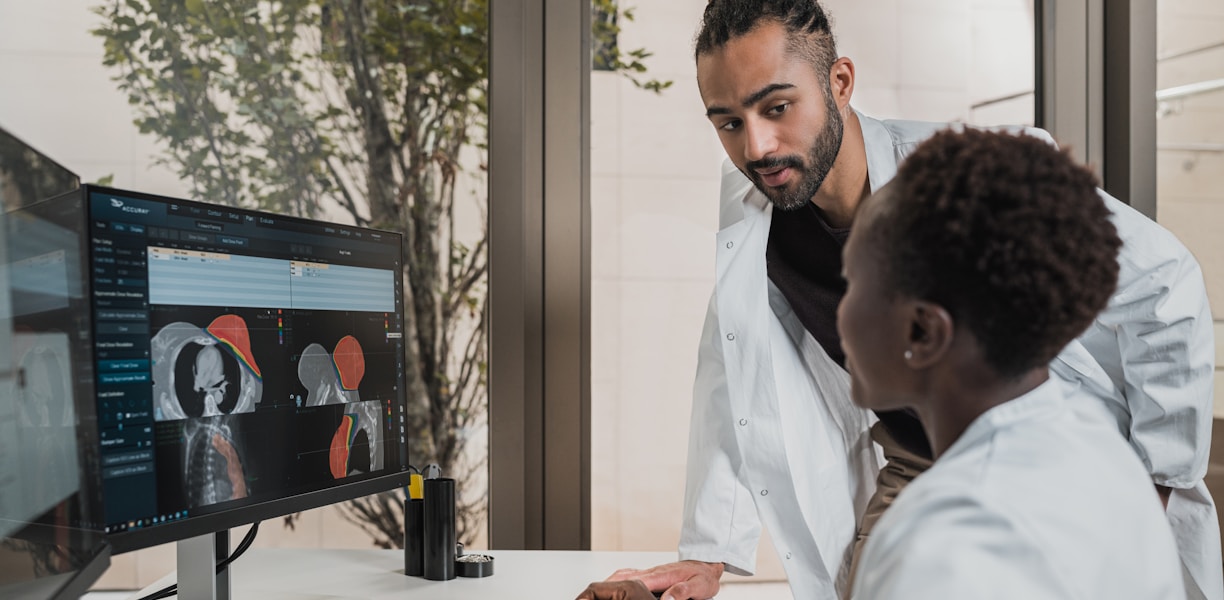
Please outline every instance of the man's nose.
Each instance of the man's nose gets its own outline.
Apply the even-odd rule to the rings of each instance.
[[[764,124],[746,125],[745,124],[745,157],[748,162],[760,160],[774,153],[777,149],[777,139],[772,128]]]

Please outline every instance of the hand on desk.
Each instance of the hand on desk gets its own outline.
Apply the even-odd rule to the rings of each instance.
[[[639,580],[627,580],[625,581],[603,582],[591,583],[575,600],[655,600],[656,596]]]
[[[617,571],[606,582],[621,582],[631,580],[639,580],[649,590],[663,591],[660,597],[666,600],[704,600],[715,597],[719,590],[719,582],[725,566],[721,563],[710,563],[695,561],[682,561],[658,566],[644,570],[624,569]],[[594,596],[595,600],[602,600],[603,596]],[[637,596],[627,596],[624,598],[637,598]]]

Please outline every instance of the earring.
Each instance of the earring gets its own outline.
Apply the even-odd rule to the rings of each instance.
[[[912,350],[906,350],[904,353],[904,358],[907,360],[912,360],[913,358],[913,354]]]

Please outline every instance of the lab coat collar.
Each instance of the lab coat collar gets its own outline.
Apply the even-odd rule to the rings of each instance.
[[[721,232],[744,221],[746,214],[746,210],[755,215],[766,213],[771,204],[768,200],[736,166],[727,158],[723,163],[721,176],[719,228]]]
[[[955,442],[941,455],[940,459],[956,455],[977,446],[984,439],[1003,429],[1017,423],[1052,417],[1065,408],[1065,396],[1060,379],[1052,377],[1024,395],[1003,403],[988,410],[972,422]]]
[[[856,110],[863,137],[868,169],[868,175],[871,192],[874,193],[893,178],[896,174],[898,166],[892,135],[881,121],[867,116]]]

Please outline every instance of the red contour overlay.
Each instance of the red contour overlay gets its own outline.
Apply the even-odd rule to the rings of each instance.
[[[342,388],[347,391],[357,390],[364,375],[365,369],[364,353],[357,339],[352,336],[344,336],[337,344],[332,356]]]
[[[330,470],[334,479],[341,479],[347,475],[349,458],[355,421],[353,416],[345,414],[332,439],[330,453]]]

